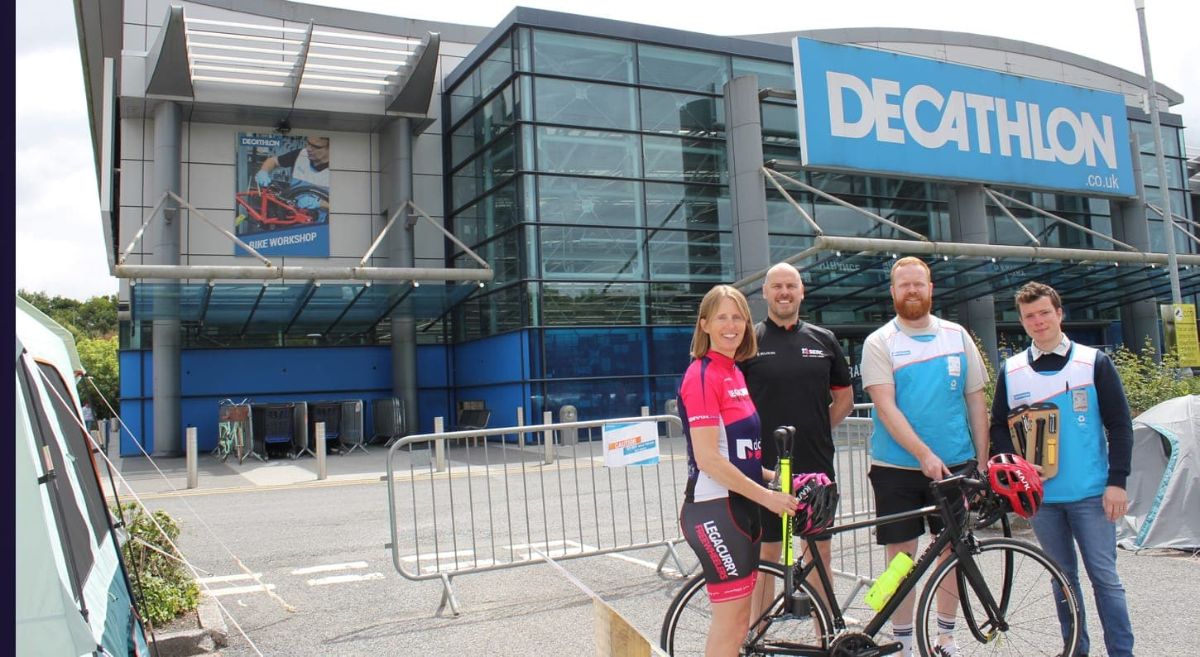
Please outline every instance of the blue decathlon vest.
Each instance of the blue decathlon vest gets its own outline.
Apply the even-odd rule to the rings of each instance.
[[[1036,372],[1031,365],[1032,354],[1027,349],[1007,359],[1004,366],[1007,399],[1010,410],[1024,404],[1052,403],[1059,409],[1059,468],[1056,476],[1044,483],[1044,501],[1053,503],[1072,502],[1103,494],[1108,480],[1108,451],[1105,431],[1098,407],[1098,397],[1094,382],[1094,367],[1097,349],[1072,343],[1067,365],[1057,372]]]
[[[905,334],[894,320],[883,328],[892,362],[896,405],[920,438],[947,466],[962,463],[976,456],[971,438],[965,399],[966,372],[967,364],[963,330],[955,324],[936,319],[938,326],[936,334],[911,337]],[[876,414],[872,439],[872,458],[880,463],[909,468],[920,468],[920,462],[893,438]]]

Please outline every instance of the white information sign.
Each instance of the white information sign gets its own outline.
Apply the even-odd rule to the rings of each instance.
[[[604,462],[606,467],[620,467],[632,465],[653,465],[659,462],[657,422],[647,421],[645,422],[611,423],[603,425],[602,433],[604,452]]]

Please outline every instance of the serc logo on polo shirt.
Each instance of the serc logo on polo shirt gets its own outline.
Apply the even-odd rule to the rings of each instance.
[[[749,393],[747,387],[742,387],[740,388],[730,388],[728,391],[730,398],[735,399],[742,397],[749,397]]]
[[[805,347],[801,349],[801,353],[802,357],[824,358],[826,355],[824,351],[820,349],[814,349]]]

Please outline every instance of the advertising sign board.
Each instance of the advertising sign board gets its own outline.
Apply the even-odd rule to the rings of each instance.
[[[1122,95],[891,52],[796,38],[793,43],[803,164],[808,167],[1055,189],[1093,195],[1132,197],[1135,192],[1125,104]]]
[[[1196,309],[1194,304],[1162,304],[1160,309],[1167,349],[1175,351],[1179,359],[1179,365],[1183,367],[1195,367],[1200,366],[1200,340],[1198,336]]]
[[[235,233],[262,255],[329,257],[330,169],[330,138],[322,136],[239,133],[237,139],[235,206]],[[250,255],[247,251],[235,245],[235,255]]]
[[[651,421],[644,422],[609,423],[602,426],[602,439],[604,450],[604,463],[606,467],[620,467],[634,465],[651,465],[659,462],[658,436],[656,423]]]

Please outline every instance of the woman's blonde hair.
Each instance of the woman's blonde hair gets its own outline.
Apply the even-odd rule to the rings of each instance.
[[[693,358],[700,358],[707,354],[711,347],[709,335],[702,329],[701,322],[714,314],[722,301],[727,298],[734,301],[740,313],[744,316],[746,324],[742,340],[735,353],[734,360],[739,362],[757,356],[757,341],[748,303],[744,295],[734,287],[722,284],[714,286],[704,297],[701,302],[691,344],[691,354]]]

